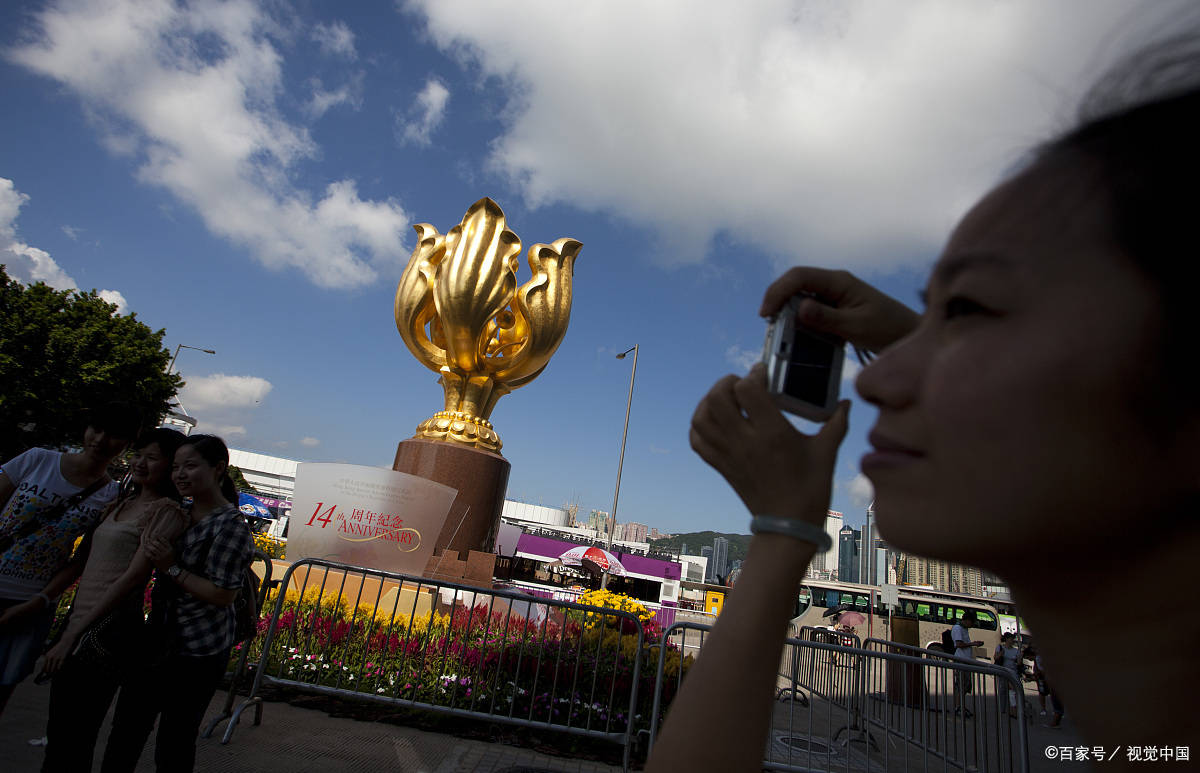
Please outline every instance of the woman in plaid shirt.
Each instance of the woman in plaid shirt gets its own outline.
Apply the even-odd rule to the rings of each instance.
[[[104,773],[134,770],[157,716],[159,720],[155,757],[157,770],[192,771],[195,761],[195,741],[200,723],[224,673],[236,637],[233,603],[252,558],[253,546],[249,528],[235,506],[237,495],[228,474],[228,449],[219,437],[195,434],[185,439],[175,455],[172,476],[181,496],[192,498],[189,527],[173,546],[157,536],[148,539],[144,549],[156,568],[153,618],[165,651],[160,662],[146,672],[144,678],[122,690],[103,762]]]

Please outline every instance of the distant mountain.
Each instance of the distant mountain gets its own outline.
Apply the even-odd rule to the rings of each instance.
[[[679,534],[655,540],[650,540],[651,549],[678,553],[683,545],[687,545],[689,555],[700,555],[702,547],[707,546],[711,547],[715,537],[724,537],[729,541],[728,550],[729,562],[744,559],[752,535],[724,533],[708,531]]]

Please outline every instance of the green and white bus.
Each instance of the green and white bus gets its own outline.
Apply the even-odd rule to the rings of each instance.
[[[1000,614],[995,606],[986,599],[901,586],[898,591],[898,607],[894,610],[886,609],[881,600],[879,587],[834,581],[806,580],[801,587],[788,635],[798,637],[803,627],[831,627],[834,621],[824,614],[832,607],[840,606],[857,611],[868,618],[854,629],[861,640],[869,638],[891,640],[891,619],[893,614],[917,620],[920,646],[940,650],[943,631],[958,622],[969,609],[975,612],[978,624],[970,630],[972,639],[983,642],[983,646],[975,649],[975,657],[989,660],[999,642],[1001,633]]]

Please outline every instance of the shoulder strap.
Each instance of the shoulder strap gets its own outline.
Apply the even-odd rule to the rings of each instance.
[[[104,475],[87,486],[61,502],[34,514],[28,519],[12,534],[0,540],[0,553],[5,552],[16,542],[27,537],[45,527],[60,520],[68,511],[81,503],[101,488],[107,481],[107,475]]]

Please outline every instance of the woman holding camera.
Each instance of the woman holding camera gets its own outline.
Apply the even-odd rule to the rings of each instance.
[[[133,771],[157,717],[159,723],[154,757],[158,770],[191,771],[195,763],[195,742],[201,721],[223,675],[236,637],[233,604],[252,559],[252,540],[248,526],[236,508],[237,493],[228,474],[228,449],[220,438],[209,435],[187,436],[174,455],[172,479],[181,496],[192,498],[187,529],[174,543],[160,535],[152,535],[143,543],[146,556],[155,568],[155,586],[152,601],[152,630],[161,650],[156,662],[136,680],[121,690],[101,770],[110,773]]]
[[[1095,625],[1114,608],[1143,606],[1146,587],[1187,587],[1200,545],[1200,417],[1191,370],[1179,356],[1198,335],[1193,296],[1200,274],[1194,231],[1200,156],[1195,139],[1200,130],[1200,46],[1193,35],[1150,49],[1092,91],[1080,126],[1038,150],[1024,168],[991,191],[959,222],[931,274],[921,316],[846,273],[798,267],[769,287],[760,312],[769,316],[800,291],[817,294],[799,308],[802,323],[880,353],[856,380],[859,393],[880,410],[861,469],[874,483],[876,520],[885,539],[901,550],[991,569],[1006,579],[1065,700],[1071,704],[1083,742],[1090,746],[1200,744],[1200,721],[1191,692],[1200,685],[1194,642],[1200,639],[1200,618],[1186,614],[1148,640],[1136,627],[1110,629],[1110,646],[1094,648]],[[800,433],[775,408],[758,367],[745,378],[727,377],[714,386],[693,415],[692,448],[727,479],[759,523],[738,584],[675,702],[646,770],[759,770],[770,721],[772,687],[796,589],[816,548],[812,534],[824,521],[838,447],[847,428],[847,403],[813,437]],[[741,708],[715,725],[702,715],[713,704]],[[1111,107],[1106,84],[1119,99],[1138,93],[1142,102]],[[1139,651],[1139,658],[1115,662],[1112,651]]]

